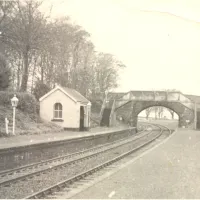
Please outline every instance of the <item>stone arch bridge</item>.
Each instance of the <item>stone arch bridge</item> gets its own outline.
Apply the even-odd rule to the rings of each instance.
[[[154,91],[131,91],[123,94],[115,93],[110,93],[104,101],[102,108],[101,126],[108,125],[106,126],[113,125],[118,117],[123,117],[124,122],[136,127],[137,123],[138,114],[142,111],[150,107],[157,106],[162,106],[170,109],[174,111],[179,117],[179,127],[193,124],[195,120],[195,106],[194,102],[185,95],[180,92],[176,92]]]

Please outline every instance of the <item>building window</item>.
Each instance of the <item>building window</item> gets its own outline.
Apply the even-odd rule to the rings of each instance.
[[[62,104],[60,103],[56,103],[54,106],[54,118],[57,119],[61,119],[62,117]]]

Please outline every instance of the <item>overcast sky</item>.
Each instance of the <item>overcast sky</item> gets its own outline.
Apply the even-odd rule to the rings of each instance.
[[[91,35],[92,40],[98,50],[116,55],[127,67],[121,75],[121,79],[119,80],[120,86],[116,91],[143,90],[176,89],[183,91],[183,93],[200,95],[200,4],[199,0],[105,0],[49,0],[54,4],[52,12],[54,16],[64,15],[69,16],[78,24],[84,27]]]

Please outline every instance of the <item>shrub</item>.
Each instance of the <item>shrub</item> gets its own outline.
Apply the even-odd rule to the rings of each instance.
[[[49,86],[48,86],[40,81],[39,80],[36,84],[35,89],[34,87],[34,92],[33,92],[37,100],[41,99],[39,98],[41,97],[50,91],[50,90]]]
[[[36,114],[37,102],[34,96],[28,93],[22,92],[17,92],[16,95],[19,100],[17,108],[26,113],[33,119],[37,118],[36,117]],[[8,107],[11,107],[11,99],[14,95],[14,93],[12,92],[0,91],[0,105]]]
[[[40,112],[40,104],[37,100],[36,107],[36,112],[39,116]]]
[[[1,90],[5,90],[9,87],[10,83],[11,71],[7,64],[6,65],[6,61],[4,57],[0,54],[0,88]]]

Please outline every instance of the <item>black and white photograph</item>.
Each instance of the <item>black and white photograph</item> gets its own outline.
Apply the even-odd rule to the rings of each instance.
[[[200,0],[0,0],[0,199],[200,199]]]

